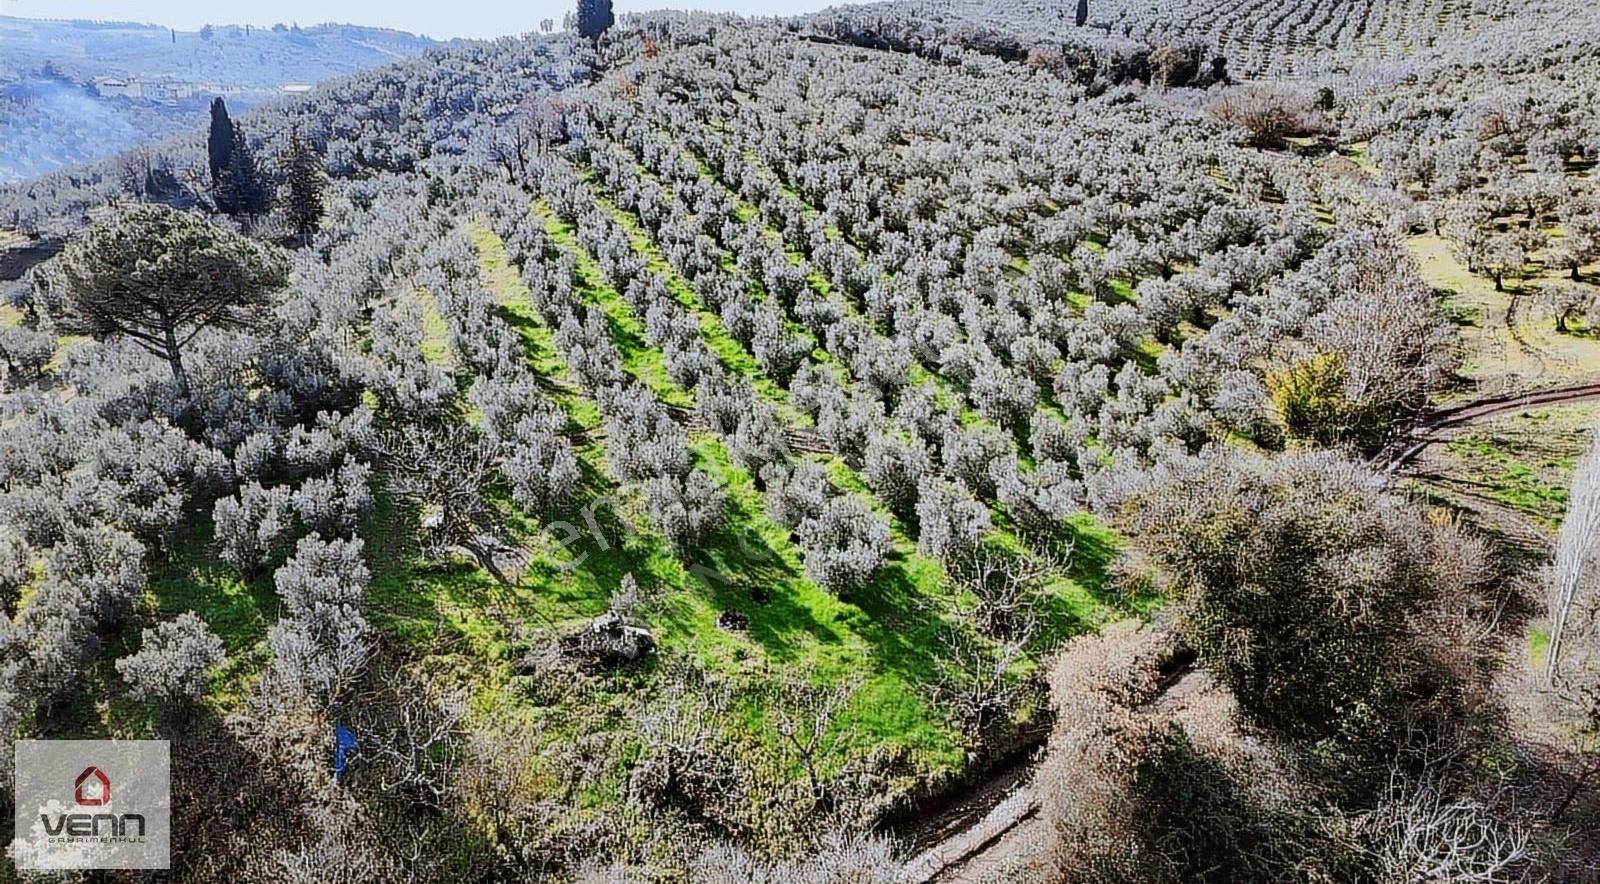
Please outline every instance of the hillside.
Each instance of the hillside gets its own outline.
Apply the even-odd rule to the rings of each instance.
[[[219,26],[204,32],[180,32],[153,25],[75,21],[43,21],[0,16],[0,109],[0,183],[36,176],[66,165],[104,157],[136,145],[165,139],[202,125],[210,99],[222,94],[241,109],[279,96],[286,85],[307,85],[421,53],[436,44],[432,40],[396,31],[335,24],[267,29]]]
[[[571,33],[455,43],[367,69],[368,52],[421,53],[422,40],[338,27],[180,39],[188,77],[221,75],[223,59],[256,58],[262,88],[318,45],[328,82],[237,115],[237,133],[209,144],[204,121],[138,151],[0,189],[8,295],[0,313],[0,718],[8,738],[171,738],[177,880],[886,882],[981,870],[998,881],[1579,880],[1600,853],[1593,572],[1595,436],[1563,404],[1591,401],[1600,369],[1599,17],[1579,2],[1376,0],[1194,4],[1140,0],[1077,4],[910,0],[780,19],[666,12],[622,17],[595,42]],[[1552,528],[1562,547],[1571,600],[1544,613]],[[158,63],[131,47],[94,61],[142,77]],[[93,40],[161,41],[138,27],[106,26]],[[1560,690],[1530,687],[1551,658]],[[993,806],[1006,821],[962,833]]]

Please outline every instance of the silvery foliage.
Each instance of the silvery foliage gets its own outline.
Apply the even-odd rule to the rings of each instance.
[[[362,557],[363,542],[359,538],[325,540],[318,534],[300,539],[293,554],[276,572],[273,579],[284,608],[283,615],[267,634],[274,661],[266,685],[292,701],[331,702],[354,680],[371,651],[370,629],[360,610],[371,575]]]
[[[372,468],[363,461],[348,460],[324,476],[307,478],[292,492],[292,506],[300,525],[307,531],[329,535],[350,534],[370,512],[373,504],[371,489]]]
[[[916,507],[919,482],[933,471],[931,458],[919,440],[914,438],[907,439],[895,434],[881,432],[873,434],[867,443],[863,463],[863,475],[879,499],[896,512],[908,514]]]
[[[208,674],[223,663],[225,658],[223,643],[195,613],[186,612],[142,631],[139,651],[116,660],[115,667],[129,688],[129,695],[136,700],[171,703],[198,699],[206,693]]]
[[[964,488],[950,481],[930,477],[923,480],[918,489],[916,512],[919,526],[918,547],[922,553],[949,566],[956,566],[977,550],[983,537],[992,529],[991,515],[987,507],[972,497]]]
[[[639,481],[658,476],[677,478],[687,473],[690,467],[687,434],[660,402],[642,387],[609,388],[600,398],[607,438],[607,462],[615,477],[624,482]]]
[[[143,569],[144,547],[129,534],[106,525],[69,526],[56,544],[44,556],[44,573],[15,620],[19,637],[26,636],[26,669],[41,687],[41,700],[70,691],[83,667],[98,650],[100,629],[117,624],[126,617],[146,588],[146,576]]]
[[[34,552],[23,536],[8,526],[0,525],[0,606],[8,612],[13,611],[17,600],[23,588],[32,578]]]
[[[528,513],[545,514],[565,504],[572,496],[580,477],[579,465],[570,445],[562,435],[566,425],[565,415],[545,401],[525,369],[503,371],[494,378],[481,378],[474,384],[469,398],[482,413],[486,435],[490,443],[499,447],[503,458],[499,469],[510,485],[514,502]]]
[[[17,389],[42,377],[45,368],[55,353],[57,342],[56,336],[46,331],[22,326],[0,328],[0,390]]]
[[[721,524],[725,502],[724,492],[709,475],[697,468],[682,476],[665,474],[652,477],[644,482],[647,511],[652,523],[679,552],[690,552],[709,538]]]
[[[801,460],[790,464],[773,463],[761,469],[760,476],[765,486],[765,508],[769,518],[777,524],[793,529],[804,522],[821,514],[827,502],[828,492],[828,479],[824,468],[812,461]]]
[[[804,566],[807,576],[820,585],[840,594],[865,585],[882,567],[889,548],[890,532],[888,524],[855,496],[844,495],[829,501],[819,514],[802,522],[797,530],[804,553]]]
[[[295,527],[294,492],[286,486],[265,487],[253,481],[242,486],[236,496],[223,498],[217,501],[213,509],[213,524],[220,557],[249,578],[276,557],[287,544]]]

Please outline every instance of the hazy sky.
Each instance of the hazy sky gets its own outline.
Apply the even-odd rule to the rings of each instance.
[[[576,0],[349,0],[277,0],[232,4],[206,0],[0,0],[0,14],[33,18],[69,19],[74,18],[147,22],[193,31],[205,24],[248,24],[265,26],[280,22],[308,25],[331,21],[396,28],[444,40],[453,37],[490,37],[536,30],[539,20],[549,17],[559,24],[565,12],[576,7]],[[793,14],[818,10],[847,0],[615,0],[617,12],[670,8],[692,8],[757,15]]]

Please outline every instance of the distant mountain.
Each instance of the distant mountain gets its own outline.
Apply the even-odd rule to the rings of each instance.
[[[0,159],[0,183],[24,179],[67,165],[105,156],[204,125],[206,104],[216,95],[225,95],[231,107],[242,109],[288,90],[304,89],[318,81],[419,54],[439,43],[410,33],[352,25],[326,24],[303,28],[280,25],[269,28],[214,26],[193,33],[139,23],[37,20],[0,16]]]

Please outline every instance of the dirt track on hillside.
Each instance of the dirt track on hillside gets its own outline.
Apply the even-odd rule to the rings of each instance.
[[[1392,475],[1411,462],[1428,446],[1448,438],[1462,428],[1502,416],[1527,412],[1551,407],[1600,402],[1600,382],[1591,382],[1531,393],[1487,397],[1461,405],[1437,410],[1423,419],[1402,441],[1400,451],[1385,462],[1384,472]]]

